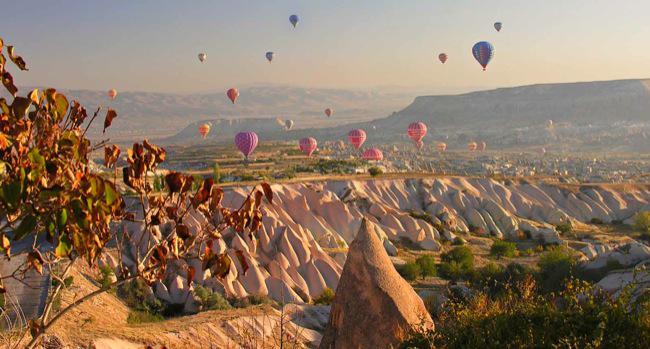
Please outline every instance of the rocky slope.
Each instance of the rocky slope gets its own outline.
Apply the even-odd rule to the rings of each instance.
[[[484,178],[478,179],[448,177],[412,180],[337,181],[274,185],[275,199],[273,205],[264,206],[265,219],[256,239],[227,231],[223,239],[215,241],[213,248],[218,253],[228,252],[233,260],[230,275],[224,280],[219,280],[208,273],[195,275],[193,282],[230,296],[265,295],[282,302],[302,303],[320,295],[325,288],[335,289],[342,271],[347,246],[354,238],[364,218],[368,220],[388,253],[396,254],[395,241],[406,241],[423,249],[438,250],[442,239],[454,240],[456,233],[471,230],[473,234],[501,238],[515,238],[523,236],[552,243],[560,243],[562,238],[553,225],[567,221],[588,222],[595,218],[604,222],[627,221],[639,210],[650,210],[650,190],[643,186],[598,186],[564,187],[552,184],[520,182],[506,183]],[[153,293],[171,303],[184,304],[189,312],[193,309],[192,285],[184,277],[185,273],[180,272],[155,285]],[[228,189],[224,202],[226,206],[238,207],[244,198],[247,188]],[[199,213],[187,215],[185,224],[195,228],[207,221]],[[245,273],[234,253],[241,250],[250,268]],[[595,247],[592,259],[596,260],[598,253]],[[130,230],[136,231],[138,226],[129,226]],[[636,250],[649,252],[640,247]]]

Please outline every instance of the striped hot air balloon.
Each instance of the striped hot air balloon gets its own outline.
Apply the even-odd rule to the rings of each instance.
[[[348,139],[350,143],[351,144],[357,149],[358,149],[362,146],[366,139],[366,134],[364,130],[360,129],[353,129],[355,130],[351,130],[348,134]]]
[[[203,139],[205,139],[210,131],[210,125],[207,123],[203,124],[201,124],[198,128],[198,130]]]
[[[363,152],[362,158],[365,160],[372,161],[380,161],[383,159],[383,155],[382,151],[376,148],[370,148]]]
[[[313,153],[317,148],[317,140],[311,137],[306,137],[308,138],[304,138],[300,139],[299,144],[300,149],[307,157],[311,157]]]
[[[473,46],[472,51],[474,57],[483,68],[484,72],[487,66],[493,57],[494,53],[494,48],[490,42],[482,41],[477,43]]]
[[[235,145],[245,157],[247,159],[254,151],[258,144],[258,135],[254,132],[249,131],[245,132],[241,132],[235,135]]]
[[[422,141],[427,132],[427,125],[422,122],[414,122],[409,125],[407,131],[408,136],[417,144],[417,143]]]

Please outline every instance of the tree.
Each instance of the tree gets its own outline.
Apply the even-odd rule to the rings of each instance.
[[[218,163],[216,161],[215,164],[213,166],[213,179],[215,183],[220,183],[221,181],[221,176],[220,167]]]
[[[429,276],[436,276],[437,273],[436,270],[435,260],[433,256],[429,255],[425,255],[417,258],[415,263],[419,266],[421,273],[422,278]]]
[[[368,172],[372,177],[376,177],[382,174],[383,172],[381,168],[375,166],[368,168]]]
[[[640,230],[643,232],[649,232],[650,230],[650,211],[641,211],[636,214],[634,218],[634,226],[635,228]]]
[[[139,208],[134,212],[128,211],[116,184],[117,178],[107,179],[90,171],[89,153],[103,147],[105,166],[116,170],[117,160],[121,152],[116,145],[106,146],[107,140],[93,145],[85,135],[99,114],[101,107],[90,118],[86,110],[76,101],[69,102],[66,96],[51,88],[41,91],[34,89],[24,97],[19,96],[11,74],[7,70],[3,42],[0,38],[0,75],[4,86],[14,100],[9,104],[4,98],[0,99],[0,253],[11,257],[14,243],[28,241],[26,262],[8,275],[0,275],[0,293],[9,292],[1,284],[7,279],[23,280],[27,271],[48,272],[56,282],[41,317],[30,321],[28,329],[31,339],[26,347],[33,348],[44,333],[63,316],[76,306],[112,288],[137,280],[150,284],[166,277],[168,261],[199,259],[204,269],[219,277],[226,277],[231,261],[227,254],[214,254],[211,248],[197,251],[196,246],[210,246],[224,230],[231,228],[239,234],[253,234],[261,227],[262,214],[260,210],[263,196],[271,203],[274,195],[266,182],[254,187],[238,209],[222,208],[223,190],[214,185],[213,179],[201,180],[195,193],[191,191],[194,178],[173,171],[165,176],[167,195],[155,194],[147,178],[165,159],[165,150],[148,142],[136,143],[128,150],[127,165],[122,170],[122,182],[139,197]],[[63,288],[70,284],[69,272],[76,260],[94,267],[110,242],[118,247],[119,263],[115,281],[77,299],[53,315],[53,303]],[[125,244],[135,244],[135,235],[157,236],[161,223],[171,227],[167,235],[144,240],[145,253],[129,256],[130,264],[125,261]],[[210,223],[195,232],[183,224],[183,217],[192,212],[201,213],[210,219]],[[142,231],[117,233],[111,226],[123,222],[137,223]],[[7,46],[6,51],[11,61],[21,70],[28,70],[25,61],[14,53],[14,46]],[[110,127],[118,113],[109,108],[104,117],[104,130]],[[187,266],[187,278],[191,280],[195,272],[204,272]]]
[[[400,274],[405,280],[410,281],[415,281],[420,274],[421,276],[421,270],[419,265],[415,263],[407,263],[398,268],[399,275]]]
[[[511,258],[517,256],[517,249],[515,243],[500,240],[496,240],[491,247],[490,254],[498,258],[505,257]]]

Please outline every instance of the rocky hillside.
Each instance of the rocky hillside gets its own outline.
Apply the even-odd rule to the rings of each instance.
[[[232,232],[227,233],[213,244],[214,253],[230,253],[233,261],[230,274],[224,281],[213,277],[208,272],[194,275],[194,282],[230,296],[265,295],[282,302],[303,303],[321,295],[326,288],[336,289],[346,256],[347,246],[354,238],[364,218],[368,220],[388,253],[396,255],[395,243],[406,241],[425,250],[438,250],[443,240],[455,240],[457,235],[471,231],[472,235],[501,238],[519,238],[523,235],[532,240],[563,244],[563,238],[553,225],[569,221],[578,224],[594,220],[629,222],[631,217],[640,210],[650,210],[650,190],[644,186],[603,186],[562,187],[554,184],[519,182],[506,183],[493,180],[449,177],[417,180],[339,181],[274,185],[275,199],[273,205],[265,206],[263,225],[256,239]],[[171,303],[184,304],[189,313],[194,309],[191,284],[184,277],[184,265],[178,265],[176,274],[170,273],[168,278],[154,286],[155,295]],[[590,243],[581,243],[586,259],[598,260],[599,255],[610,256],[615,252],[621,254],[621,264],[630,265],[650,256],[650,248],[640,244],[617,251]],[[235,188],[228,191],[223,203],[237,208],[244,198],[247,188]],[[201,214],[194,212],[186,216],[184,223],[193,230],[208,222]],[[239,250],[250,268],[246,269],[236,256]],[[134,233],[142,228],[134,223],[126,228]],[[131,246],[131,251],[146,249],[142,246]],[[148,241],[135,235],[134,241]],[[109,257],[106,263],[113,264]]]

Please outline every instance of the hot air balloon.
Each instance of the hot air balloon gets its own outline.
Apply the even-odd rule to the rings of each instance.
[[[286,130],[291,130],[294,124],[294,121],[292,120],[286,120],[285,122],[285,126]]]
[[[494,25],[494,27],[499,33],[502,28],[502,23],[500,22],[495,22]]]
[[[207,54],[205,53],[199,53],[198,56],[199,59],[202,63],[206,61],[207,59]]]
[[[427,131],[427,125],[422,122],[414,122],[409,125],[407,131],[408,136],[416,143],[421,142],[424,136],[426,135]]]
[[[266,52],[265,56],[267,60],[268,60],[270,64],[271,63],[273,59],[275,54],[273,53],[275,52],[268,51],[270,52]]]
[[[246,159],[248,159],[249,155],[254,151],[257,146],[258,142],[258,137],[256,133],[251,131],[241,132],[235,135],[235,146],[239,149]]]
[[[439,152],[444,152],[446,150],[447,146],[447,144],[443,142],[441,142],[437,144],[437,148]]]
[[[551,119],[547,120],[547,126],[548,128],[552,128],[554,125],[554,124],[553,120],[549,120]]]
[[[472,152],[477,150],[477,149],[478,146],[476,142],[472,142],[468,143],[468,150]]]
[[[546,154],[546,149],[543,147],[539,149],[538,150],[539,155],[543,156],[544,155]]]
[[[294,14],[289,17],[290,24],[291,23],[295,29],[299,21],[299,16]]]
[[[198,128],[198,130],[203,139],[205,139],[207,136],[210,130],[210,124],[206,123],[205,124],[201,124]]]
[[[110,99],[115,99],[117,95],[117,91],[115,89],[111,89],[108,91],[108,95]]]
[[[482,141],[484,142],[480,142],[477,146],[477,150],[480,151],[485,151],[486,149],[486,142]]]
[[[372,148],[365,150],[362,156],[363,160],[374,161],[380,161],[383,159],[383,155],[382,151],[376,148]]]
[[[327,117],[332,117],[330,116],[334,113],[333,109],[329,108],[326,108],[324,112]]]
[[[317,140],[311,137],[306,137],[308,138],[304,138],[300,139],[299,144],[300,149],[307,157],[311,157],[312,153],[317,149]]]
[[[448,57],[447,54],[443,53],[440,53],[438,57],[442,64],[443,64],[447,61]]]
[[[477,43],[473,46],[472,51],[474,57],[483,68],[484,72],[487,66],[492,58],[494,53],[494,49],[490,42],[482,41]]]
[[[357,149],[358,149],[362,146],[366,139],[366,134],[364,130],[360,129],[353,129],[355,130],[351,130],[348,134],[348,139],[351,144]]]
[[[235,103],[239,95],[239,93],[237,89],[236,88],[232,88],[228,90],[226,94],[228,98],[232,101],[233,105]]]

